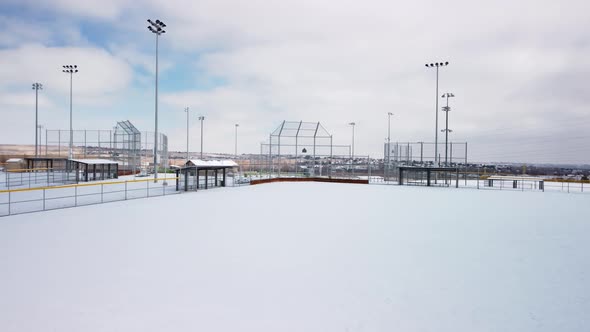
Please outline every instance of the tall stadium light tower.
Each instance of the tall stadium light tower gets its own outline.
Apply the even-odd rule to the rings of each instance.
[[[35,104],[35,157],[38,157],[39,147],[38,142],[39,138],[38,131],[39,126],[38,123],[38,91],[43,89],[42,88],[42,84],[38,83],[33,83],[32,85],[32,89],[35,90],[36,101]]]
[[[436,116],[435,129],[435,155],[434,164],[437,165],[441,162],[437,159],[438,157],[438,100],[439,92],[438,88],[439,84],[439,67],[443,67],[448,65],[449,64],[448,60],[447,62],[440,62],[435,63],[425,64],[426,67],[431,68],[436,68],[436,103],[435,107],[436,113],[435,111]]]
[[[201,122],[201,129],[200,148],[200,158],[202,161],[203,157],[203,124],[205,117],[203,116],[199,116],[198,118]]]
[[[183,110],[186,112],[187,116],[187,131],[186,136],[187,134],[187,140],[186,144],[187,148],[186,155],[187,162],[190,158],[189,157],[189,107],[187,107]]]
[[[166,32],[163,28],[167,27],[162,21],[158,20],[154,22],[150,19],[148,19],[149,26],[148,27],[149,31],[156,35],[156,55],[155,88],[155,124],[154,147],[154,182],[157,182],[158,172],[158,160],[157,156],[158,148],[158,39],[160,35]]]
[[[69,120],[70,124],[70,128],[69,151],[68,158],[71,159],[73,158],[73,135],[72,114],[72,89],[73,73],[77,73],[78,72],[77,65],[64,65],[62,71],[70,75],[70,116]]]
[[[446,106],[441,109],[446,113],[445,120],[446,124],[445,129],[441,130],[441,132],[445,132],[445,166],[449,167],[448,166],[448,133],[453,131],[448,129],[448,115],[450,110],[451,110],[449,106],[449,98],[455,97],[453,93],[446,93],[442,95],[442,98],[446,98]]]
[[[349,124],[352,128],[352,148],[351,159],[354,160],[354,153],[355,135],[355,127],[356,123],[354,122],[350,122]]]

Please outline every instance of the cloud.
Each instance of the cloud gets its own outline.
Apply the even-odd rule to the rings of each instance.
[[[132,72],[129,66],[122,60],[114,57],[103,49],[97,48],[62,47],[48,47],[37,44],[27,44],[18,48],[0,50],[0,86],[6,89],[11,89],[19,86],[28,85],[33,82],[38,81],[44,84],[45,88],[60,94],[69,94],[69,79],[62,71],[62,65],[73,64],[78,65],[79,73],[74,74],[76,96],[80,98],[88,98],[99,97],[110,94],[127,87],[132,77]]]
[[[0,90],[2,97],[0,101],[0,118],[6,119],[0,122],[0,141],[8,143],[28,142],[27,129],[34,121],[34,92],[30,89],[33,82],[43,83],[43,89],[40,93],[40,119],[47,128],[67,128],[67,120],[69,108],[70,81],[68,75],[62,72],[62,64],[77,64],[80,72],[73,75],[73,102],[77,115],[76,126],[91,126],[96,119],[96,114],[112,114],[111,110],[120,97],[121,92],[127,90],[132,78],[132,71],[126,62],[113,56],[103,49],[95,48],[65,47],[48,47],[37,44],[27,44],[17,48],[0,50]]]
[[[27,85],[32,78],[28,71],[40,76],[48,66],[35,64],[32,50],[36,47],[62,61],[85,49],[92,50],[92,56],[69,61],[88,61],[80,68],[98,70],[96,82],[87,81],[75,90],[90,104],[105,102],[103,97],[122,92],[130,96],[129,105],[138,104],[135,123],[150,124],[153,93],[147,75],[153,75],[153,37],[145,28],[145,18],[160,18],[168,24],[167,32],[162,38],[161,103],[162,129],[169,134],[172,148],[182,150],[184,145],[184,106],[207,115],[207,150],[231,152],[233,148],[233,124],[239,121],[242,151],[258,152],[258,143],[283,120],[321,121],[339,143],[350,143],[349,121],[356,121],[356,151],[375,156],[382,156],[382,144],[387,132],[387,111],[396,113],[392,123],[393,140],[434,140],[435,71],[424,67],[425,62],[450,61],[450,65],[440,71],[440,92],[453,92],[458,96],[452,100],[451,125],[453,141],[471,141],[472,159],[489,160],[526,158],[530,160],[589,161],[581,137],[590,138],[579,123],[588,123],[586,108],[588,91],[583,79],[590,70],[587,12],[590,8],[586,1],[503,1],[486,4],[457,0],[443,2],[421,1],[398,3],[387,1],[261,1],[148,1],[139,6],[128,1],[84,2],[61,0],[54,5],[44,0],[22,4],[35,12],[51,12],[74,22],[88,18],[104,28],[110,39],[107,43],[98,41],[98,35],[86,32],[81,36],[96,45],[54,48],[40,45],[34,34],[23,34],[23,39],[31,39],[31,46],[14,39],[5,41],[16,67],[27,69]],[[1,78],[23,76],[19,69],[0,69]],[[53,85],[63,94],[67,92],[67,80],[57,76]],[[138,83],[150,98],[134,92],[130,82]],[[12,91],[14,84],[1,83],[0,92]],[[220,82],[204,88],[199,82]],[[198,132],[198,123],[193,120],[191,130]],[[21,55],[17,50],[28,49]]]

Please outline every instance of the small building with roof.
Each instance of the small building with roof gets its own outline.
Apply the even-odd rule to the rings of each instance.
[[[6,159],[5,168],[7,170],[15,170],[23,168],[23,159],[21,158],[11,158],[7,160]]]
[[[209,160],[191,159],[186,162],[183,167],[176,170],[176,191],[186,191],[204,189],[208,189],[214,187],[226,187],[227,172],[232,169],[238,167],[238,164],[232,160]]]
[[[118,162],[116,161],[104,159],[70,159],[68,161],[72,170],[74,170],[76,182],[84,182],[118,178]]]

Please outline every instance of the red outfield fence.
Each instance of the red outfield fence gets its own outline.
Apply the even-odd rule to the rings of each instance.
[[[339,183],[362,184],[369,184],[369,180],[359,179],[354,179],[332,178],[319,178],[315,177],[301,178],[291,178],[285,177],[283,178],[276,178],[255,180],[251,180],[249,184],[253,185],[276,182],[316,182]]]

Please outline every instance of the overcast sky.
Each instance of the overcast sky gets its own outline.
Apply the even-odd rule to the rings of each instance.
[[[34,81],[45,85],[40,94],[40,123],[50,129],[68,129],[69,78],[61,70],[63,64],[77,64],[81,70],[74,78],[74,129],[110,129],[119,121],[128,119],[143,131],[154,131],[154,110],[155,36],[147,30],[146,18],[162,19],[168,26],[160,41],[160,130],[168,135],[172,150],[185,150],[186,106],[191,108],[191,150],[198,151],[199,115],[205,115],[205,151],[232,153],[234,124],[240,123],[240,152],[258,152],[260,143],[284,120],[320,121],[334,137],[334,144],[351,144],[350,121],[356,122],[356,153],[382,157],[387,128],[387,112],[393,112],[392,141],[434,141],[435,92],[435,70],[424,67],[426,62],[449,61],[450,65],[440,71],[440,93],[453,92],[451,117],[452,141],[469,141],[470,159],[479,161],[590,162],[590,83],[590,3],[586,1],[496,1],[484,3],[476,1],[386,1],[266,0],[142,1],[120,0],[85,1],[73,0],[2,0],[0,7],[0,143],[34,143]]]

